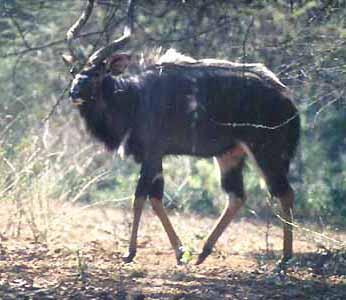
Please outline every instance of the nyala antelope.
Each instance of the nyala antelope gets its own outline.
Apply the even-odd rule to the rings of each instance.
[[[220,169],[222,189],[229,195],[227,204],[220,218],[205,240],[205,244],[197,259],[196,265],[202,263],[211,252],[217,240],[245,202],[243,179],[243,169],[245,160],[249,157],[255,162],[268,187],[270,193],[281,201],[283,223],[283,258],[286,262],[292,255],[292,212],[294,200],[294,192],[287,178],[290,162],[294,155],[300,135],[300,122],[297,110],[291,99],[290,92],[271,71],[261,64],[240,64],[224,60],[210,59],[197,60],[170,50],[157,62],[145,67],[134,74],[126,74],[124,71],[132,59],[129,55],[116,52],[128,42],[132,34],[134,3],[130,0],[128,4],[127,24],[122,37],[93,53],[88,59],[84,67],[74,77],[69,94],[73,101],[77,102],[81,117],[85,120],[88,131],[111,150],[116,150],[125,155],[131,155],[141,166],[140,176],[137,184],[133,206],[133,221],[128,252],[124,258],[124,262],[131,262],[136,254],[138,230],[144,203],[149,198],[153,209],[159,218],[167,234],[179,264],[183,253],[182,243],[175,231],[166,213],[162,203],[164,184],[162,161],[166,155],[188,155],[203,158],[215,157]],[[63,57],[70,64],[77,60],[72,42],[88,19],[93,9],[94,0],[89,0],[85,11],[66,34],[71,55]]]

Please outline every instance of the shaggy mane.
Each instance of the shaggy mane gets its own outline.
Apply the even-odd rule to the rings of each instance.
[[[241,63],[233,62],[225,60],[217,59],[210,58],[197,60],[189,56],[183,54],[179,52],[172,48],[170,48],[159,58],[157,64],[175,64],[193,66],[202,66],[221,67],[231,69],[235,72],[243,72],[251,73],[263,79],[268,82],[280,87],[286,89],[288,88],[280,81],[278,77],[263,64],[259,63]]]
[[[143,69],[155,65],[176,65],[192,67],[216,67],[228,69],[237,73],[250,73],[260,78],[268,83],[278,87],[278,88],[287,90],[287,88],[274,73],[267,68],[264,64],[258,63],[243,63],[233,62],[226,60],[210,58],[202,59],[198,60],[192,57],[179,52],[175,48],[170,48],[164,52],[162,48],[158,48],[144,51],[137,59],[137,68]],[[134,72],[138,71],[135,67]]]

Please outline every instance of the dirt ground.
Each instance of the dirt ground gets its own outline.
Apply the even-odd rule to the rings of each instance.
[[[0,213],[2,221],[0,255],[0,300],[15,299],[102,299],[106,300],[155,299],[211,299],[341,299],[346,299],[346,252],[344,246],[333,240],[345,241],[346,233],[334,226],[332,231],[326,225],[321,236],[306,230],[311,229],[311,225],[303,225],[295,231],[295,258],[291,261],[286,270],[279,271],[276,265],[281,253],[281,227],[256,219],[236,219],[221,238],[211,256],[201,265],[195,267],[194,262],[201,247],[203,239],[216,219],[184,214],[172,214],[171,219],[187,250],[184,265],[176,266],[174,255],[167,238],[157,218],[148,209],[143,216],[139,236],[139,245],[135,262],[127,265],[123,264],[121,258],[126,251],[131,215],[127,210],[115,209],[75,207],[65,206],[51,208],[51,213],[24,221],[18,221],[6,212]]]

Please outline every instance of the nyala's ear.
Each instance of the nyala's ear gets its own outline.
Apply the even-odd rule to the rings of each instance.
[[[71,55],[65,54],[60,55],[62,56],[62,59],[67,66],[70,67],[72,66],[75,61],[73,56]]]
[[[124,71],[129,65],[131,61],[131,55],[123,53],[113,54],[106,62],[106,68],[114,75],[118,75],[124,72]]]

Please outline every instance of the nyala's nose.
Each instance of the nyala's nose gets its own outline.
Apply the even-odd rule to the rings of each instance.
[[[79,90],[80,89],[75,88],[73,89],[71,89],[69,93],[69,97],[70,96],[72,100],[78,99],[80,97]]]

